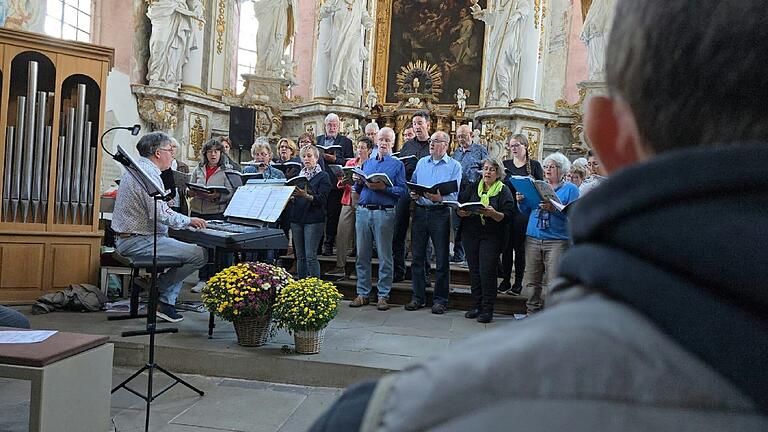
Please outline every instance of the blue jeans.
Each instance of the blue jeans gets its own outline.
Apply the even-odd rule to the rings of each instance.
[[[426,207],[416,206],[414,211],[412,228],[411,232],[413,247],[412,278],[413,300],[423,304],[426,300],[426,289],[425,284],[427,264],[427,243],[431,239],[434,249],[436,260],[436,269],[434,291],[434,303],[447,305],[448,301],[450,277],[449,256],[450,226],[450,208],[442,206],[434,206]]]
[[[16,310],[0,305],[0,327],[5,327],[22,328],[27,329],[31,327],[27,318]]]
[[[392,242],[395,228],[396,212],[395,208],[376,210],[371,210],[358,205],[355,216],[356,220],[355,226],[357,253],[356,265],[357,281],[357,294],[367,298],[371,290],[371,269],[372,251],[375,244],[377,250],[379,263],[379,273],[377,288],[379,298],[388,298],[392,285],[394,273]]]
[[[173,268],[158,276],[157,284],[158,288],[158,300],[163,303],[171,305],[175,304],[185,278],[204,266],[207,262],[207,253],[205,249],[199,246],[181,241],[165,236],[158,235],[157,242],[157,256],[172,256],[181,259],[184,263],[183,267]],[[142,255],[151,256],[153,252],[153,235],[135,235],[130,237],[116,239],[116,251],[125,256],[137,256]]]
[[[325,225],[324,221],[319,223],[307,224],[291,223],[291,230],[295,249],[298,277],[301,279],[308,277],[320,277],[320,266],[317,257],[317,249],[322,238]]]

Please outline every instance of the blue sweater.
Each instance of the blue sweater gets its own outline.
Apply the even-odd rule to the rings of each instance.
[[[529,216],[526,235],[539,240],[569,240],[569,236],[567,228],[567,215],[558,211],[549,212],[543,211],[538,208],[532,209],[523,201],[518,203],[519,210],[524,214]],[[563,183],[555,192],[563,204],[567,204],[575,200],[579,197],[579,191],[577,187],[571,183]]]
[[[383,173],[387,175],[392,182],[394,186],[388,186],[384,191],[375,191],[370,189],[363,183],[357,183],[354,185],[356,192],[360,193],[360,199],[358,205],[396,205],[399,199],[407,193],[405,175],[405,165],[399,160],[390,156],[386,156],[381,161],[375,158],[366,160],[362,168],[363,172],[367,175],[378,173]]]

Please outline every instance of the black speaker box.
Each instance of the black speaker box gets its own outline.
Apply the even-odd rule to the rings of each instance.
[[[233,148],[237,150],[244,149],[250,149],[254,139],[255,125],[255,110],[251,108],[235,107],[230,107],[229,137]]]

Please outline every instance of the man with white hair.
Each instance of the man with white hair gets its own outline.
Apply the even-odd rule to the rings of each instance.
[[[350,303],[350,307],[359,307],[369,303],[369,295],[371,291],[371,265],[372,253],[375,245],[378,254],[379,270],[377,284],[378,298],[377,309],[383,311],[389,309],[388,300],[394,274],[392,248],[392,242],[395,225],[395,208],[400,197],[407,194],[404,164],[390,155],[395,141],[395,133],[391,128],[385,127],[378,131],[379,152],[377,156],[366,161],[361,169],[368,176],[379,173],[386,174],[391,181],[391,186],[381,181],[371,182],[358,175],[354,175],[355,181],[355,190],[361,195],[356,210],[356,220],[355,224],[357,253],[356,265],[357,281],[357,297]]]
[[[349,138],[339,133],[340,129],[340,120],[337,114],[329,113],[325,118],[325,134],[318,136],[316,142],[320,150],[334,146],[339,146],[321,153],[325,162],[325,170],[331,179],[332,187],[327,199],[327,213],[324,243],[323,241],[322,255],[327,256],[333,255],[333,250],[341,207],[341,201],[343,194],[343,190],[337,187],[337,178],[332,169],[329,165],[337,165],[344,166],[346,160],[354,157],[353,143]]]
[[[375,158],[378,153],[378,140],[377,135],[380,129],[378,124],[374,121],[372,121],[366,125],[364,129],[365,135],[373,141],[374,147],[371,154],[371,158]]]

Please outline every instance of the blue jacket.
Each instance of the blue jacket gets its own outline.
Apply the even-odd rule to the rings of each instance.
[[[543,211],[538,208],[532,209],[523,201],[518,203],[519,210],[524,214],[529,216],[526,235],[541,240],[568,240],[569,236],[567,226],[567,215],[558,211],[551,212]],[[577,187],[571,183],[565,182],[555,192],[563,204],[567,204],[575,200],[579,197],[579,191]]]

